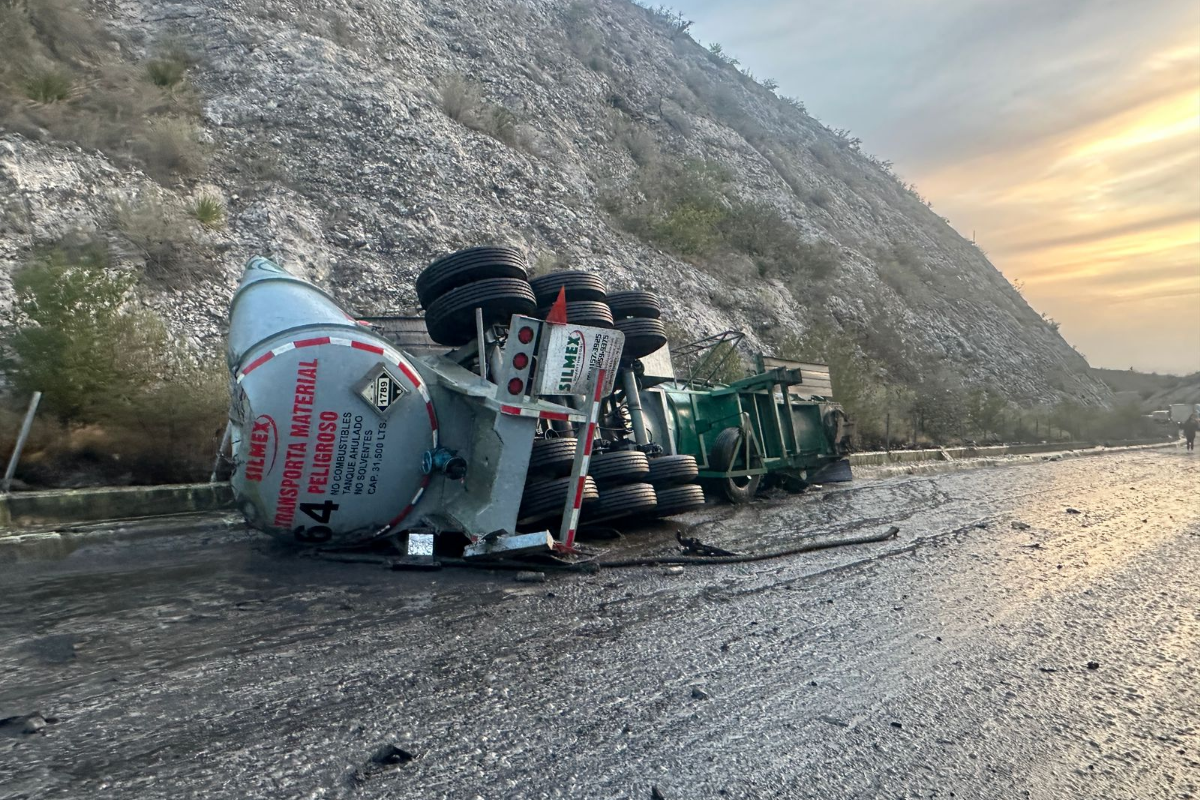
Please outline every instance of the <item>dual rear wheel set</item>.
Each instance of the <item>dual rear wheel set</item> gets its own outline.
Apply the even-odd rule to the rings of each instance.
[[[437,343],[455,348],[473,341],[476,335],[476,309],[482,310],[484,328],[506,324],[515,313],[545,319],[561,293],[565,295],[568,321],[585,326],[619,329],[625,336],[623,360],[626,364],[654,353],[667,343],[660,299],[649,291],[631,290],[609,293],[603,280],[595,274],[579,271],[558,271],[530,279],[524,256],[519,249],[501,245],[474,247],[444,256],[426,267],[418,277],[415,285],[430,337]],[[698,467],[693,456],[660,456],[652,458],[637,450],[614,450],[593,455],[582,498],[581,524],[588,525],[638,517],[668,517],[703,507],[705,500],[704,490],[697,482]],[[518,519],[520,528],[541,528],[559,521],[571,488],[569,475],[574,459],[576,439],[564,437],[535,439]],[[723,455],[714,445],[714,455]]]

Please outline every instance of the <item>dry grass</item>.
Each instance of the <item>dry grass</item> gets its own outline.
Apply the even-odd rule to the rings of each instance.
[[[527,142],[522,142],[520,118],[503,106],[487,102],[483,98],[482,91],[478,84],[460,74],[453,74],[444,78],[438,85],[443,111],[451,118],[467,127],[485,134],[511,147],[527,146]]]
[[[193,264],[198,261],[196,250],[196,231],[180,209],[161,200],[154,192],[147,189],[137,201],[118,203],[115,208],[115,221],[119,230],[145,261],[144,273],[154,284],[175,286],[187,285],[194,274]]]
[[[207,165],[207,148],[200,142],[198,128],[188,119],[177,117],[162,117],[150,121],[136,138],[134,147],[148,174],[161,182],[166,182],[176,178],[195,178],[202,174]]]
[[[439,86],[442,109],[450,118],[467,125],[482,104],[482,96],[478,85],[459,74],[453,74],[444,78]]]

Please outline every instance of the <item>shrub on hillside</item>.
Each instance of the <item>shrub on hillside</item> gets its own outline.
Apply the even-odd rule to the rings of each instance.
[[[206,228],[219,229],[224,227],[226,219],[226,208],[224,202],[218,195],[203,193],[195,200],[190,209],[192,216]]]
[[[57,483],[83,470],[95,481],[157,482],[206,478],[228,405],[227,375],[219,364],[200,361],[171,338],[158,317],[135,306],[135,275],[112,268],[103,244],[86,242],[66,243],[39,253],[13,275],[14,303],[3,328],[5,356],[0,364],[18,403],[34,391],[42,391],[40,431],[52,420],[58,429],[33,443],[25,475],[44,483]]]
[[[135,139],[135,149],[149,174],[161,183],[177,178],[193,178],[199,176],[207,167],[207,150],[200,140],[198,128],[186,119],[175,117],[165,117],[152,120]]]
[[[164,44],[153,58],[146,63],[146,74],[148,79],[158,87],[169,89],[181,84],[188,70],[193,64],[193,59],[181,42],[171,41]]]
[[[827,279],[840,265],[839,249],[827,242],[808,242],[774,205],[761,201],[741,199],[727,195],[731,176],[713,162],[695,161],[652,163],[640,169],[628,191],[609,195],[605,206],[627,230],[675,254],[701,263],[721,258],[723,254],[743,254],[754,263],[760,276],[792,280]]]
[[[492,137],[511,147],[516,147],[520,142],[519,128],[520,120],[513,112],[503,106],[487,102],[483,98],[481,89],[475,82],[459,74],[452,74],[442,79],[438,86],[443,110],[449,117],[467,127]]]
[[[64,101],[69,98],[72,88],[72,81],[70,75],[65,72],[53,69],[35,71],[26,81],[24,85],[25,93],[27,97],[37,103],[47,104]]]
[[[117,203],[115,210],[117,228],[144,258],[146,276],[157,283],[181,286],[189,285],[194,273],[195,259],[196,231],[179,208],[164,201],[152,191],[146,189],[137,201]]]
[[[148,378],[145,365],[128,355],[158,348],[160,329],[146,315],[129,309],[136,280],[132,274],[112,269],[104,246],[95,242],[71,243],[41,253],[13,275],[14,303],[4,326],[8,353],[1,364],[13,390],[20,395],[43,391],[43,410],[64,422],[92,422],[100,417],[102,406],[129,398]]]

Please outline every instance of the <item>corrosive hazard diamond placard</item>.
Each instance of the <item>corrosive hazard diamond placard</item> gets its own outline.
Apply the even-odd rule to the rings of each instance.
[[[405,395],[408,391],[400,382],[385,366],[381,364],[375,368],[359,383],[358,390],[360,396],[380,414],[385,415],[401,397]]]

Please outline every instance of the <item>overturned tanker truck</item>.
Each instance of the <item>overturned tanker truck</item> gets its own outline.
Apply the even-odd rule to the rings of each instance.
[[[425,318],[356,320],[320,289],[264,258],[251,258],[231,305],[229,335],[231,480],[238,505],[251,526],[288,541],[323,547],[355,546],[390,538],[408,553],[478,556],[573,550],[577,531],[600,523],[672,516],[701,507],[707,498],[746,503],[767,482],[800,489],[805,483],[848,480],[849,423],[832,397],[828,368],[758,356],[754,374],[725,385],[714,380],[742,337],[731,331],[681,348],[687,375],[676,376],[656,296],[641,291],[609,292],[595,274],[568,270],[530,279],[520,250],[488,245],[451,254],[426,267],[415,284]]]

